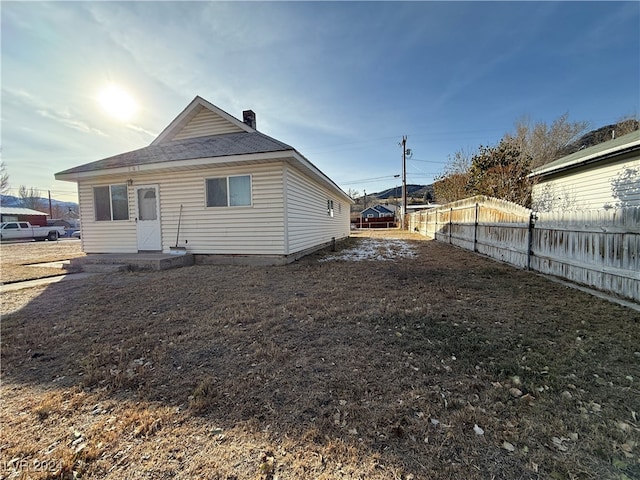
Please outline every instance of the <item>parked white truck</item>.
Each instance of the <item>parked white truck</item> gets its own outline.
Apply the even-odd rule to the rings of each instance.
[[[32,238],[38,241],[45,241],[43,240],[56,241],[60,237],[65,235],[65,228],[61,226],[33,226],[28,222],[5,222],[0,224],[0,240],[27,239]]]

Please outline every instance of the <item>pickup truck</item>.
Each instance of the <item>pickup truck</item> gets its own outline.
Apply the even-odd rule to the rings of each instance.
[[[61,236],[65,236],[65,228],[61,226],[46,226],[42,227],[38,226],[33,226],[28,222],[5,222],[0,224],[0,240],[28,239],[32,238],[38,241],[43,241],[47,239],[50,241],[56,241]]]

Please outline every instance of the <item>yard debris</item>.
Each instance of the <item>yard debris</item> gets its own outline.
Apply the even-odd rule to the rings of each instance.
[[[273,475],[275,471],[275,457],[272,452],[267,452],[262,454],[260,460],[259,469],[258,467],[259,473],[264,476],[262,478],[269,480],[274,478]]]
[[[474,431],[476,435],[484,435],[484,430],[476,424],[475,424],[473,428]]]
[[[515,387],[513,387],[509,389],[509,392],[511,396],[517,398],[522,396],[523,394],[523,392],[519,389]]]
[[[514,452],[516,449],[516,447],[511,443],[507,441],[503,441],[502,448],[510,452]]]
[[[561,437],[552,437],[552,443],[554,447],[560,451],[565,452],[569,451],[569,447],[562,442],[568,441],[570,440],[569,438]]]

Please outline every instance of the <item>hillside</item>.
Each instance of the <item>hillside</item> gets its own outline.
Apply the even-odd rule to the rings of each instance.
[[[407,184],[407,197],[416,201],[433,201],[434,195],[433,185],[429,185]],[[402,186],[397,186],[375,193],[367,194],[367,199],[375,198],[381,200],[387,200],[401,197],[402,193]],[[363,198],[362,196],[355,199],[356,201],[360,202]]]
[[[52,210],[54,211],[54,217],[56,217],[55,213],[59,211],[59,216],[63,216],[63,213],[69,212],[70,209],[73,212],[78,212],[78,204],[74,202],[69,202],[51,199]],[[20,197],[9,195],[0,195],[0,206],[5,207],[22,207],[24,206]],[[40,206],[36,210],[48,213],[49,209],[49,198],[39,197],[38,202]]]
[[[558,152],[557,158],[569,155],[583,149],[599,144],[628,133],[640,129],[640,121],[632,119],[604,126],[588,132],[573,143],[571,143]]]

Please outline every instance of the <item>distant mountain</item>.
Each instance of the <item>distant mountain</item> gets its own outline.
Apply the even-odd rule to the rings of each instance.
[[[427,185],[407,184],[407,198],[423,199],[430,194],[431,201],[434,197],[435,199],[433,185]],[[380,192],[366,195],[370,198],[374,197],[380,200],[394,198],[398,198],[402,196],[402,187],[398,186],[384,190]]]
[[[78,212],[78,204],[74,202],[58,201],[60,200],[51,199],[51,204],[54,209],[61,212],[68,212],[70,208],[72,212]],[[18,197],[7,195],[0,195],[0,205],[4,207],[23,207],[22,200]],[[40,206],[37,210],[48,213],[49,208],[49,198],[39,197],[39,202]]]

